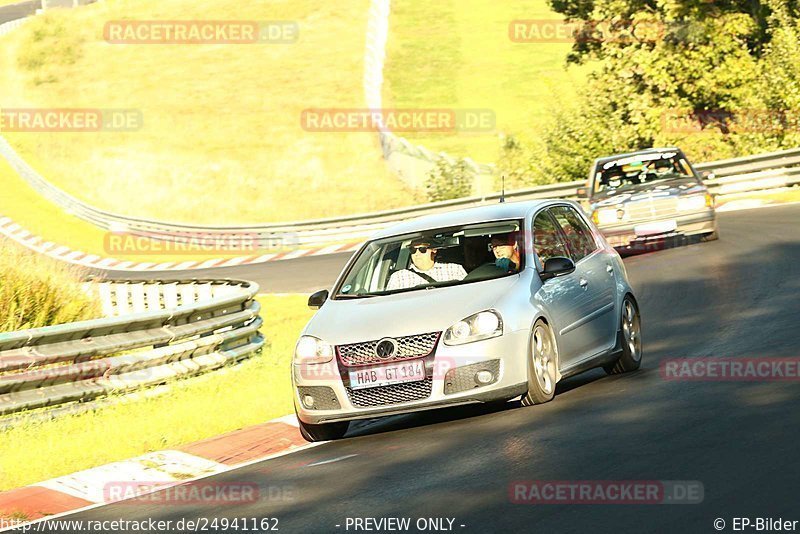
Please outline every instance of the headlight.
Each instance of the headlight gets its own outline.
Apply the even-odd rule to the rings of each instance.
[[[678,211],[692,211],[701,210],[708,206],[709,200],[707,197],[711,195],[693,195],[685,197],[679,199],[677,206]]]
[[[295,353],[295,363],[300,364],[318,364],[327,363],[332,360],[334,351],[332,346],[325,343],[316,337],[308,336],[301,336],[296,344]]]
[[[617,213],[618,209],[600,209],[593,214],[593,218],[596,224],[601,225],[607,225],[614,224],[620,221]]]
[[[498,312],[490,310],[486,310],[470,316],[456,323],[446,330],[444,337],[444,344],[449,345],[458,345],[490,338],[502,335],[503,329],[502,319]]]

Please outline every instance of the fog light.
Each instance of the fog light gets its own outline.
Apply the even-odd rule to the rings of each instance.
[[[488,384],[494,381],[494,377],[493,373],[489,371],[483,370],[476,373],[475,378],[476,382],[483,385]]]
[[[302,398],[302,402],[305,408],[312,408],[314,405],[314,400],[313,396],[309,395],[306,395]]]

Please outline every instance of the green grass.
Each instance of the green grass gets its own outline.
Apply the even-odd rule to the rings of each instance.
[[[100,306],[83,292],[80,282],[83,274],[80,270],[30,252],[15,244],[0,239],[0,322],[0,332],[8,332],[101,317]]]
[[[143,400],[113,405],[96,411],[72,416],[65,416],[43,423],[25,423],[4,432],[0,445],[0,491],[29,484],[91,467],[189,443],[293,413],[290,377],[291,357],[298,334],[313,313],[306,305],[306,295],[262,296],[258,298],[262,305],[263,333],[269,342],[262,353],[239,365],[201,377],[174,382],[168,393]]]
[[[121,108],[141,110],[144,128],[132,132],[34,133],[6,132],[9,142],[45,177],[75,196],[101,208],[125,214],[178,221],[221,224],[297,220],[349,214],[413,204],[419,200],[385,167],[375,133],[324,133],[304,131],[300,124],[301,112],[308,108],[363,108],[363,55],[369,0],[344,0],[335,4],[310,0],[245,2],[237,0],[198,2],[191,0],[110,0],[77,9],[53,10],[0,39],[0,107]],[[293,44],[211,45],[114,45],[104,42],[103,29],[106,22],[125,18],[159,20],[292,20],[299,24],[299,40]]]
[[[550,111],[559,106],[569,105],[586,76],[587,68],[565,67],[565,59],[571,45],[567,43],[513,43],[508,36],[508,25],[513,20],[561,19],[560,15],[551,11],[544,0],[529,0],[518,2],[494,2],[486,0],[427,2],[420,0],[393,0],[385,71],[384,106],[402,108],[441,108],[492,109],[496,117],[496,130],[488,133],[471,132],[424,134],[400,134],[415,143],[422,144],[436,152],[441,151],[482,162],[495,162],[499,154],[500,134],[523,135],[536,138],[550,119]]]

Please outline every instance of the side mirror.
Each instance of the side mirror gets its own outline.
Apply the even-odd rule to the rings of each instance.
[[[715,177],[715,173],[711,171],[701,171],[701,176],[703,180],[713,180]]]
[[[324,303],[327,299],[329,295],[328,290],[321,290],[314,293],[309,297],[308,302],[308,307],[312,309],[319,309]]]
[[[540,275],[542,282],[558,276],[561,276],[573,272],[576,268],[574,263],[571,259],[564,257],[551,257],[545,262],[543,271]]]
[[[588,189],[585,187],[578,187],[576,191],[576,196],[581,199],[589,198],[588,197]]]

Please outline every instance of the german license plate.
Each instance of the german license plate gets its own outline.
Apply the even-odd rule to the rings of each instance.
[[[642,236],[662,234],[677,231],[677,224],[675,220],[669,220],[667,221],[660,221],[649,223],[647,223],[635,226],[634,231],[636,236]]]
[[[426,378],[424,365],[422,360],[415,360],[395,364],[349,371],[350,385],[352,389],[361,389],[423,380]]]

